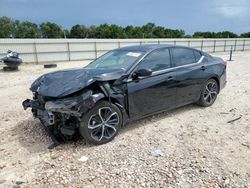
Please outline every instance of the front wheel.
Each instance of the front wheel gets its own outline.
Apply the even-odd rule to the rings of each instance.
[[[85,114],[81,122],[79,129],[80,134],[85,138],[87,142],[98,145],[106,143],[112,140],[117,134],[122,124],[122,115],[119,108],[115,105],[106,101],[101,101],[95,105],[87,114]]]
[[[213,79],[209,79],[204,86],[204,87],[201,93],[200,98],[198,102],[198,105],[205,107],[211,106],[215,101],[216,100],[219,89],[219,87],[217,81]]]

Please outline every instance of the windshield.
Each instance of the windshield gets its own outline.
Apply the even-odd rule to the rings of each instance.
[[[86,68],[120,68],[126,70],[127,70],[132,66],[135,61],[141,57],[144,53],[145,52],[133,51],[129,51],[115,50],[107,53],[86,66]]]

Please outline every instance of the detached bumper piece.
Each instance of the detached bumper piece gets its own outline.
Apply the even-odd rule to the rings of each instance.
[[[36,101],[29,99],[25,99],[27,100],[23,101],[22,105],[25,111],[27,108],[37,109],[44,110],[44,108],[40,105],[38,101]]]
[[[44,126],[49,134],[53,142],[54,143],[48,147],[51,149],[62,143],[64,143],[68,140],[73,138],[77,134],[77,130],[80,124],[82,114],[85,114],[88,110],[94,106],[95,101],[92,96],[92,92],[87,92],[81,96],[65,99],[60,99],[52,101],[42,101],[37,98],[33,100],[29,99],[25,100],[22,104],[24,109],[31,108],[34,117],[38,118]]]

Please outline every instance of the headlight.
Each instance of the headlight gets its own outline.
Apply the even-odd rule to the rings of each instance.
[[[92,95],[92,91],[88,91],[78,97],[71,98],[58,100],[56,101],[49,101],[45,103],[45,109],[51,111],[57,111],[58,109],[63,110],[67,110],[72,108],[73,107],[78,105],[78,106],[83,104],[83,101],[90,97]]]
[[[45,109],[48,110],[52,111],[57,109],[72,108],[72,107],[77,105],[78,104],[78,100],[76,99],[69,99],[60,101],[55,101],[51,102],[51,101],[45,103]]]

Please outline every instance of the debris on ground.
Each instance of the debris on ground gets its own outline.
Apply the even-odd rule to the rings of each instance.
[[[244,146],[250,148],[250,144],[245,142],[241,144],[243,145],[241,146]]]
[[[151,154],[155,157],[164,156],[163,151],[162,153],[161,149],[155,149],[151,151]]]
[[[241,116],[238,117],[227,122],[228,123],[232,123],[236,121],[241,119],[243,117]]]
[[[179,140],[183,140],[184,139],[184,135],[182,134],[176,134],[175,137]]]
[[[82,157],[78,159],[79,161],[84,162],[88,160],[88,157],[86,156],[80,156]]]

